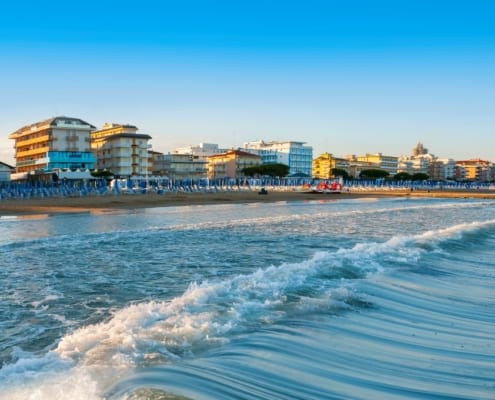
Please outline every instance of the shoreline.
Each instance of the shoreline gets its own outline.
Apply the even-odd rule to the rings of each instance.
[[[297,191],[282,191],[268,190],[268,195],[261,195],[256,191],[192,193],[174,193],[158,194],[154,193],[138,194],[108,194],[100,196],[70,197],[54,197],[23,199],[6,199],[0,200],[0,216],[20,216],[42,214],[80,213],[87,212],[99,213],[146,208],[218,204],[266,203],[296,201],[310,201],[319,200],[330,201],[335,200],[380,197],[420,197],[443,198],[464,198],[495,199],[495,191],[479,190],[417,190],[413,191],[401,190],[370,190],[354,191],[331,194],[312,193]]]

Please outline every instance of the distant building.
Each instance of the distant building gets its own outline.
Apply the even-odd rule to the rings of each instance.
[[[392,176],[397,174],[398,168],[398,157],[394,156],[387,156],[380,153],[368,154],[360,156],[352,156],[347,160],[356,167],[362,167],[361,171],[365,169],[379,169],[388,172]]]
[[[323,153],[318,157],[313,160],[312,165],[312,177],[316,179],[331,179],[336,177],[333,172],[334,169],[340,169],[346,171],[349,175],[349,161],[343,158],[339,158],[333,157],[333,155],[329,153]]]
[[[220,154],[229,150],[225,149],[220,149],[218,144],[206,143],[201,143],[197,146],[189,146],[175,149],[170,153],[175,154],[190,154],[201,157],[205,158],[216,154]]]
[[[233,150],[211,156],[207,158],[208,161],[207,170],[208,168],[207,177],[211,179],[228,177],[229,178],[240,178],[245,176],[242,169],[262,164],[261,163],[261,157],[258,155],[239,150]]]
[[[10,181],[11,177],[11,174],[15,172],[15,167],[9,165],[2,162],[0,162],[0,182],[6,182]]]
[[[424,147],[422,143],[419,142],[412,150],[410,156],[403,156],[399,157],[398,172],[403,172],[412,175],[420,173],[427,175],[431,179],[439,180],[432,176],[440,176],[444,175],[445,171],[442,171],[443,163],[436,163],[437,158],[432,154],[428,153],[428,149]]]
[[[495,172],[494,165],[489,161],[478,159],[470,159],[468,160],[464,160],[456,161],[455,168],[455,178],[458,180],[475,181],[480,182],[491,181],[495,178],[494,174]]]
[[[172,179],[198,179],[206,177],[207,169],[206,167],[207,163],[206,158],[191,154],[173,154],[153,153],[153,167],[152,174],[155,176],[163,176]]]
[[[402,156],[398,158],[398,172],[403,172],[407,173],[411,175],[418,173],[422,173],[430,176],[431,174],[430,167],[435,160],[434,156],[430,154],[422,154],[422,155],[407,157],[409,156]]]
[[[268,164],[279,163],[289,166],[289,176],[312,176],[312,171],[313,149],[311,146],[305,146],[305,142],[287,141],[277,141],[265,142],[261,140],[257,141],[244,143],[243,148],[247,151],[258,154],[261,158],[263,164]]]
[[[10,134],[9,138],[15,140],[15,149],[16,171],[21,179],[22,174],[50,172],[56,169],[94,169],[97,161],[90,148],[90,132],[96,128],[82,119],[60,116],[25,126]]]
[[[415,148],[413,148],[412,152],[412,156],[417,157],[415,156],[427,155],[428,153],[428,149],[424,147],[422,143],[420,142],[419,141]]]
[[[429,167],[429,179],[439,181],[451,180],[455,179],[455,167],[456,163],[454,159],[434,159],[431,163]]]
[[[121,177],[146,176],[150,174],[152,169],[152,161],[150,157],[148,141],[152,138],[150,135],[137,133],[138,129],[135,125],[124,125],[112,123],[106,123],[101,130],[96,130],[91,133],[91,148],[96,156],[98,169],[111,171],[115,177]]]

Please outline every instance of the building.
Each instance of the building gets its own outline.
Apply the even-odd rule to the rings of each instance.
[[[265,142],[261,140],[257,141],[244,143],[244,149],[247,151],[258,154],[261,158],[263,164],[268,164],[279,163],[289,166],[289,176],[311,176],[312,172],[313,150],[311,146],[305,146],[305,142],[285,141],[279,141]]]
[[[378,167],[375,163],[362,161],[358,161],[356,156],[354,155],[347,155],[345,159],[348,163],[348,168],[349,176],[353,178],[359,178],[362,171],[363,171],[371,169],[377,169]]]
[[[124,125],[112,123],[106,123],[101,130],[96,130],[91,133],[91,148],[97,159],[97,168],[100,170],[106,170],[111,171],[114,176],[119,178],[130,177],[142,177],[150,175],[152,170],[152,161],[150,157],[148,141],[152,139],[150,135],[137,133],[138,129],[135,125]]]
[[[197,146],[187,146],[182,148],[178,148],[173,151],[172,150],[172,154],[193,154],[191,155],[202,157],[206,159],[206,157],[217,154],[225,153],[229,149],[220,149],[218,144],[206,143],[201,143]]]
[[[429,179],[439,181],[451,180],[455,179],[455,165],[456,163],[454,159],[436,159],[432,161],[429,167]]]
[[[478,159],[472,159],[466,160],[456,161],[455,170],[455,178],[458,180],[474,181],[481,182],[491,181],[495,179],[494,172],[494,168],[493,164],[489,161]]]
[[[387,156],[380,153],[368,154],[360,156],[354,157],[348,161],[355,163],[363,163],[360,165],[366,165],[368,169],[379,169],[388,172],[392,176],[397,174],[398,168],[398,157],[394,156]]]
[[[425,148],[421,142],[418,142],[418,143],[414,149],[413,147],[412,153],[411,153],[413,157],[422,156],[420,155],[425,155],[429,154],[427,148]]]
[[[399,157],[398,168],[398,172],[408,173],[410,175],[419,174],[419,173],[427,175],[431,179],[438,180],[433,176],[440,176],[445,174],[442,170],[443,163],[436,163],[437,158],[432,154],[428,153],[428,149],[424,147],[422,143],[419,142],[412,150],[410,156],[403,156]]]
[[[11,174],[15,172],[15,168],[14,167],[9,165],[2,162],[0,162],[0,182],[6,182],[10,181],[11,177]]]
[[[222,178],[237,178],[244,177],[243,168],[251,167],[262,164],[260,155],[258,155],[239,150],[232,150],[224,153],[211,156],[207,158],[208,162],[207,169],[207,176],[209,179]]]
[[[207,163],[206,158],[191,154],[166,154],[153,152],[153,167],[152,172],[153,176],[160,176],[167,177],[171,179],[196,179],[205,178],[207,174],[207,169],[206,167]]]
[[[313,160],[312,165],[312,177],[316,179],[329,179],[336,178],[335,174],[332,172],[336,169],[345,170],[349,175],[349,161],[343,158],[339,158],[333,157],[333,155],[327,152],[322,154],[318,157]]]
[[[430,172],[432,164],[436,158],[432,155],[428,154],[423,154],[421,155],[409,157],[407,156],[402,156],[398,158],[398,172],[403,172],[407,173],[411,175],[421,173],[426,175],[431,176]]]
[[[90,132],[96,128],[82,119],[60,116],[35,123],[21,128],[9,135],[9,139],[13,139],[15,143],[16,178],[20,179],[31,173],[44,173],[59,169],[94,169],[96,165],[96,159],[90,148]]]

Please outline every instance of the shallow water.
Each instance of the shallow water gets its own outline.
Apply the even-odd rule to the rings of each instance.
[[[193,206],[146,209],[125,213],[60,215],[36,218],[0,218],[0,363],[0,399],[316,399],[425,398],[494,399],[495,382],[495,202],[483,200],[410,199],[404,198],[338,200],[265,204]]]

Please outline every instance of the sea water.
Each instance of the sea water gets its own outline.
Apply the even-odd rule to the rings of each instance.
[[[419,399],[495,399],[495,202],[490,200],[389,198],[352,200],[323,194],[320,201],[168,207],[115,212],[0,218],[0,400],[31,399]]]

